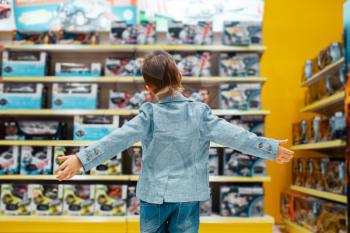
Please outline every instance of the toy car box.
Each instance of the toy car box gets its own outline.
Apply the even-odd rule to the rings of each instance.
[[[203,77],[211,76],[211,63],[210,59],[211,55],[209,52],[201,52],[203,53],[187,54],[174,54],[173,56],[177,64],[179,70],[183,76],[193,76],[198,77],[205,76]]]
[[[15,31],[13,35],[13,43],[17,45],[39,44],[56,44],[57,40],[57,37],[56,33],[52,32],[25,32]]]
[[[53,84],[52,97],[52,108],[55,109],[96,109],[98,104],[98,84],[70,83],[65,83],[61,84]]]
[[[219,148],[210,148],[209,151],[209,175],[213,175],[215,176],[219,174],[219,157],[220,151],[219,153]]]
[[[262,26],[261,22],[250,22],[246,21],[242,22],[236,21],[225,21],[224,23],[224,27],[222,37],[222,42],[224,45],[241,46],[248,46],[254,44],[262,44]]]
[[[111,25],[110,38],[110,42],[113,44],[137,44],[138,40],[138,26],[136,25],[128,24],[124,21],[113,21]]]
[[[221,98],[220,100],[221,104],[221,108],[226,109],[248,110],[257,109],[261,109],[261,86],[258,84],[224,84],[220,86],[220,94]]]
[[[260,186],[251,186],[233,185],[231,186],[222,186],[220,189],[220,212],[221,216],[244,217],[259,217],[264,215],[264,189]]]
[[[63,185],[61,184],[33,184],[32,187],[33,196],[32,207],[32,214],[35,215],[61,215],[63,211]]]
[[[154,100],[152,96],[149,91],[144,90],[133,92],[126,92],[122,91],[110,90],[109,97],[109,108],[112,109],[139,109],[144,102],[153,102]]]
[[[230,148],[224,148],[224,162],[223,166],[224,170],[224,175],[233,176],[265,176],[266,174],[266,161],[263,159],[247,155]]]
[[[232,54],[222,53],[224,54],[220,54],[220,59],[219,72],[220,76],[227,77],[237,77],[254,76],[256,77],[260,75],[260,58],[258,54],[254,53],[242,53]]]
[[[19,157],[20,159],[19,147],[17,146],[13,146],[11,147],[1,147],[0,150],[0,175],[5,175],[18,174],[19,172]]]
[[[135,61],[129,58],[107,58],[105,64],[105,76],[118,76],[122,77],[123,76],[127,76],[129,77],[134,75],[135,73]]]
[[[136,196],[136,187],[134,186],[128,186],[127,199],[127,215],[130,216],[135,216],[140,214],[140,201]]]
[[[59,77],[97,77],[101,76],[101,63],[93,63],[87,64],[89,63],[56,63],[55,66],[55,75]]]
[[[52,174],[52,147],[38,147],[24,146],[21,148],[20,163],[20,174],[25,175],[45,175]]]
[[[119,126],[119,116],[93,116],[88,115],[84,116],[75,116],[74,119],[74,140],[83,141],[93,141],[98,140],[102,138],[107,135]]]
[[[27,77],[31,76],[38,77],[43,77],[47,74],[47,69],[46,65],[48,60],[46,52],[14,52],[4,51],[2,57],[2,77]]]
[[[118,175],[122,174],[122,156],[123,155],[119,154],[118,155],[109,160],[106,161],[98,166],[91,169],[91,175]]]
[[[148,21],[142,20],[137,26],[138,31],[137,34],[137,44],[155,44],[157,40],[156,23],[152,21]]]
[[[5,83],[1,84],[0,82],[0,109],[40,109],[43,105],[44,100],[43,95],[44,91],[43,84],[18,84],[20,83],[14,84]]]
[[[25,184],[1,184],[1,196],[0,213],[3,215],[30,215],[31,213],[31,208],[32,194],[31,185]]]
[[[78,153],[79,151],[83,149],[83,147],[70,147],[56,146],[55,148],[54,146],[53,157],[53,171],[54,171],[64,162],[59,160],[59,157],[66,156],[74,155]],[[76,174],[76,175],[80,175],[84,174],[84,171],[82,167]],[[56,173],[54,172],[54,174],[58,174]]]
[[[63,215],[84,216],[94,215],[95,205],[95,185],[85,184],[77,184],[73,185],[64,185],[64,192],[63,211]]]
[[[200,202],[200,215],[203,216],[211,216],[212,214],[212,199],[210,199]]]
[[[127,202],[126,204],[127,198],[127,185],[96,185],[96,192],[95,215],[100,216],[125,216],[127,207],[126,208]]]
[[[141,174],[142,164],[142,151],[141,147],[132,147],[128,149],[128,153],[132,159],[132,165],[131,167],[133,176],[134,175],[139,175]]]

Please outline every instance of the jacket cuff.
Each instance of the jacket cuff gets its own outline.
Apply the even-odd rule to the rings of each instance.
[[[83,167],[85,173],[92,169],[91,162],[87,159],[90,157],[86,150],[81,150],[81,151],[76,154],[76,155],[79,159]]]
[[[259,151],[264,153],[266,158],[270,160],[275,160],[279,146],[279,142],[276,140],[265,138],[260,136],[257,142],[257,147]]]

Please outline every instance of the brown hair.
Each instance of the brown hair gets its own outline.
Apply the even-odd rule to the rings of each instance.
[[[142,70],[144,80],[146,84],[153,87],[155,95],[159,97],[170,95],[174,95],[177,92],[182,90],[181,79],[181,74],[177,67],[176,63],[173,57],[169,53],[162,51],[155,51],[145,56],[143,63]]]

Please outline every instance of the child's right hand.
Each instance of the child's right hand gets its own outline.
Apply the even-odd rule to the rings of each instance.
[[[293,158],[294,152],[280,145],[285,143],[289,140],[286,139],[284,140],[280,140],[279,142],[279,146],[276,157],[275,161],[280,164],[288,163]]]
[[[58,174],[57,179],[60,181],[64,180],[68,180],[70,179],[81,169],[82,165],[79,158],[75,155],[68,155],[70,156],[66,156],[58,157],[59,160],[63,162],[54,172],[57,174]]]

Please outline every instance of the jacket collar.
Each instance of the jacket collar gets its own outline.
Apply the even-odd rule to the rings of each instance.
[[[175,102],[180,102],[187,101],[189,100],[180,93],[179,93],[173,96],[167,96],[161,99],[160,99],[159,103]]]

